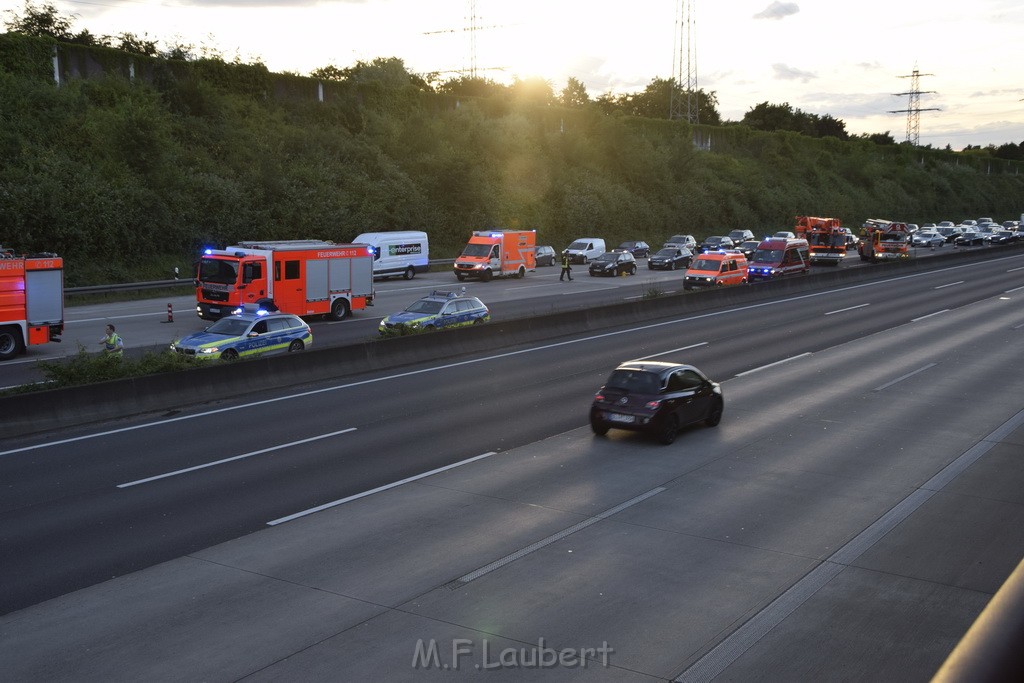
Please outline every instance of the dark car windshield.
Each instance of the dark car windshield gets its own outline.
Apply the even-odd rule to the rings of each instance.
[[[819,246],[845,246],[846,241],[845,234],[817,233],[812,233],[809,237],[808,241],[810,245]]]
[[[701,258],[691,264],[691,269],[697,271],[718,271],[720,266],[720,261],[712,259],[705,259]]]
[[[463,256],[472,257],[485,257],[489,255],[491,251],[492,245],[476,243],[471,243],[466,245],[462,253]]]
[[[613,262],[618,260],[620,256],[620,253],[612,252],[607,252],[602,254],[595,258],[595,262],[599,261],[606,262]]]
[[[407,312],[429,314],[434,314],[439,313],[443,305],[443,302],[428,300],[420,300],[415,302],[405,309]]]
[[[660,380],[657,374],[645,371],[631,370],[615,370],[605,385],[606,388],[618,389],[634,393],[649,394],[656,394],[660,389]]]
[[[759,263],[777,263],[781,262],[783,255],[783,250],[758,249],[753,253],[752,262]]]
[[[199,271],[199,281],[204,282],[226,284],[236,284],[238,276],[238,262],[211,258],[202,258],[200,262]]]
[[[663,248],[656,253],[655,256],[664,257],[672,257],[678,254],[679,250],[675,248]]]
[[[251,321],[235,318],[222,318],[209,327],[205,332],[230,336],[240,336],[244,334]]]

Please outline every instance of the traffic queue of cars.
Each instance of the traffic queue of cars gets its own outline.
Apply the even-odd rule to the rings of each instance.
[[[629,240],[606,252],[604,239],[588,237],[573,241],[561,254],[571,262],[587,264],[590,276],[626,276],[638,273],[637,259],[646,258],[648,270],[685,270],[682,289],[687,290],[735,285],[809,272],[810,261],[807,241],[786,230],[758,242],[751,230],[734,230],[727,235],[712,235],[698,245],[693,235],[673,235],[656,251],[644,240]],[[309,325],[297,315],[250,307],[235,310],[204,330],[173,341],[170,351],[199,358],[232,360],[309,349],[313,340]],[[464,286],[460,291],[434,291],[399,312],[387,316],[379,323],[380,336],[393,336],[479,324],[490,321],[490,311],[480,299],[466,295]],[[949,243],[959,247],[1005,244],[1024,239],[1020,223],[1012,220],[997,224],[987,218],[963,220],[959,225],[949,221],[925,225],[911,233],[910,245],[935,249]],[[537,266],[554,266],[561,260],[553,246],[530,246]],[[859,240],[846,228],[848,249]],[[403,232],[400,237],[409,243],[413,238]]]

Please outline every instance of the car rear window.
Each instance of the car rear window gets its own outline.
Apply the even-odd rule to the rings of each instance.
[[[659,375],[650,372],[634,370],[614,370],[605,387],[637,393],[654,394],[660,390],[660,382]]]

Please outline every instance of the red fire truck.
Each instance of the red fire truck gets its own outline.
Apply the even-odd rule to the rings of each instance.
[[[840,219],[805,216],[798,216],[795,231],[796,236],[808,241],[811,263],[819,263],[831,265],[837,265],[846,257],[847,243],[846,231],[841,225]]]
[[[905,223],[894,222],[883,219],[868,219],[862,226],[861,237],[858,247],[860,258],[867,261],[910,258],[909,248],[911,235],[909,227]]]
[[[50,341],[59,342],[63,329],[63,263],[61,258],[51,253],[33,254],[26,256],[17,256],[12,250],[0,248],[0,360],[8,360],[25,351],[29,345],[43,344]]]
[[[329,241],[311,240],[286,240],[281,241],[246,241],[222,250],[206,249],[199,262],[196,275],[197,314],[204,319],[217,319],[246,304],[253,304],[268,310],[277,310],[302,316],[325,315],[340,321],[352,312],[373,305],[373,256],[368,244],[337,244]]]

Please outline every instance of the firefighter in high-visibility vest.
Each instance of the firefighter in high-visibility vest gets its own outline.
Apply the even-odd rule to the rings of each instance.
[[[573,280],[571,272],[571,256],[567,253],[563,253],[562,262],[562,269],[560,275],[560,281],[564,281],[563,278],[567,275],[569,282]]]
[[[101,339],[99,343],[104,346],[104,350],[105,354],[121,357],[123,353],[123,340],[116,332],[114,325],[108,323],[105,328],[105,336]]]

